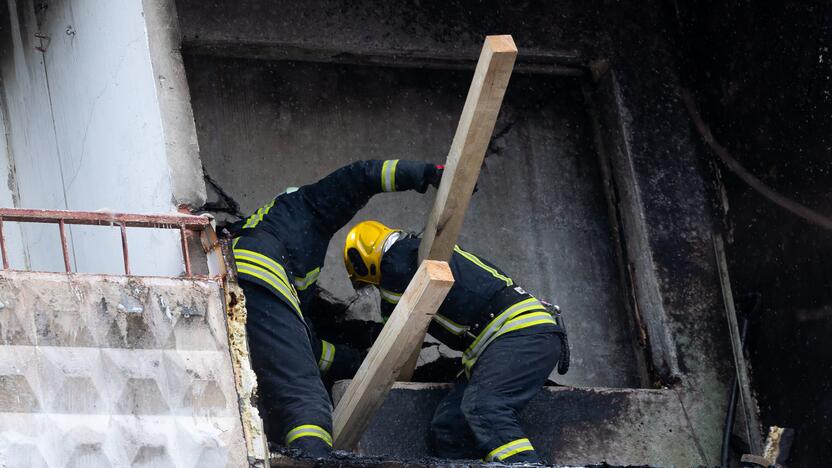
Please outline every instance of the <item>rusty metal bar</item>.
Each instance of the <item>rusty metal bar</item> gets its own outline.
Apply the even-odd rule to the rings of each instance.
[[[67,240],[66,235],[65,228],[65,224],[64,220],[59,220],[59,229],[63,256],[65,267],[66,273],[71,273],[71,269],[69,257]]]
[[[0,251],[2,251],[2,261],[4,270],[9,270],[9,264],[7,256],[6,246],[5,239],[3,231],[3,219],[4,218],[0,217]]]
[[[185,272],[187,277],[192,277],[190,259],[188,248],[187,232],[184,224],[180,226],[180,232],[182,247],[183,255],[185,266]]]
[[[124,270],[126,275],[130,275],[130,273],[128,247],[126,228],[126,223],[122,222],[120,226],[121,236],[123,251]]]
[[[724,243],[721,234],[715,233],[713,237],[714,249],[723,299],[729,334],[733,355],[740,400],[744,412],[747,440],[749,447],[748,451],[752,454],[758,455],[763,453],[762,428],[750,383],[749,369],[744,354],[730,280]]]
[[[124,269],[126,275],[131,275],[127,235],[126,228],[131,227],[169,229],[178,229],[180,232],[186,277],[201,279],[211,277],[203,275],[193,275],[189,251],[188,236],[193,232],[212,231],[209,217],[186,214],[153,214],[149,215],[139,214],[100,212],[84,212],[80,211],[0,208],[0,251],[2,251],[3,269],[8,270],[9,266],[3,229],[3,221],[58,224],[59,228],[66,272],[72,273],[65,225],[79,225],[120,226],[123,253]]]
[[[211,223],[207,217],[182,214],[172,214],[156,215],[98,212],[6,208],[0,208],[0,216],[8,221],[23,222],[58,223],[62,220],[67,224],[92,225],[110,225],[123,224],[127,227],[166,228],[174,229],[178,226],[183,225],[188,229],[198,231],[203,229]]]

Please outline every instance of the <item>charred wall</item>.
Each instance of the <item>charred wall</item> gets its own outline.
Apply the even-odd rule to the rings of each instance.
[[[679,54],[672,41],[674,12],[661,1],[630,2],[565,0],[552,2],[402,2],[322,0],[301,4],[285,1],[177,0],[177,7],[181,23],[183,52],[204,62],[244,59],[258,59],[347,65],[466,70],[470,73],[485,34],[511,33],[520,48],[516,70],[520,73],[586,77],[593,138],[601,155],[609,161],[601,181],[619,218],[609,224],[621,240],[619,272],[625,281],[617,286],[624,292],[628,315],[639,321],[641,333],[633,347],[644,352],[652,368],[652,385],[668,388],[679,400],[703,465],[716,465],[732,371],[724,311],[711,240],[719,219],[713,212],[712,176],[705,153],[698,147],[681,99],[677,60]],[[603,331],[618,324],[597,322],[591,324]],[[537,209],[546,217],[557,213],[545,206]],[[206,149],[204,129],[199,136],[202,152]],[[195,68],[186,70],[193,87]],[[199,104],[195,104],[195,118],[200,121]]]
[[[825,1],[790,2],[780,1],[761,2],[747,1],[705,1],[690,3],[676,11],[683,71],[717,137],[747,169],[779,193],[828,216],[832,215],[832,21],[832,4]],[[729,259],[735,293],[759,295],[763,303],[759,316],[753,318],[749,342],[755,388],[758,392],[764,423],[797,428],[794,466],[821,466],[832,454],[827,434],[832,430],[832,347],[827,339],[832,331],[832,233],[791,214],[762,196],[720,165],[726,198],[726,228],[730,240]]]

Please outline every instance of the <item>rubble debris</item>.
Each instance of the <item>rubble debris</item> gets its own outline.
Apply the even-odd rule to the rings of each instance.
[[[788,460],[793,442],[795,433],[794,429],[775,426],[771,426],[764,446],[763,457],[773,465],[784,465]]]

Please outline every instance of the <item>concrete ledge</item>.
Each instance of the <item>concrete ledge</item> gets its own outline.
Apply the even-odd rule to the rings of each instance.
[[[595,12],[576,3],[563,2],[542,7],[542,14],[531,17],[521,9],[501,8],[499,2],[480,5],[478,10],[484,22],[469,17],[465,2],[440,2],[430,8],[404,6],[375,0],[350,2],[348,9],[342,2],[327,0],[301,3],[276,0],[266,3],[255,0],[220,0],[209,2],[194,0],[175,0],[180,21],[183,51],[190,53],[281,60],[301,60],[393,66],[473,69],[485,35],[512,32],[522,48],[514,71],[567,75],[582,75],[593,48],[599,43]],[[568,11],[575,15],[566,21]],[[525,28],[516,27],[522,22]]]
[[[703,463],[683,409],[674,391],[669,390],[588,388],[545,387],[521,414],[522,423],[535,447],[552,463],[567,465],[581,465],[601,463],[624,465],[692,466]],[[434,408],[450,388],[450,384],[420,383],[397,383],[361,440],[360,449],[368,455],[402,458],[421,458],[429,455],[427,435]],[[336,403],[350,381],[339,381],[332,390]]]

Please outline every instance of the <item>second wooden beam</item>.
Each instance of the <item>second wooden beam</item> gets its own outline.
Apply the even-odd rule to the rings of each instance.
[[[446,262],[424,261],[420,266],[355,376],[335,410],[333,418],[334,449],[353,450],[370,423],[372,416],[385,400],[389,391],[414,348],[420,344],[425,330],[453,285],[453,277]]]

